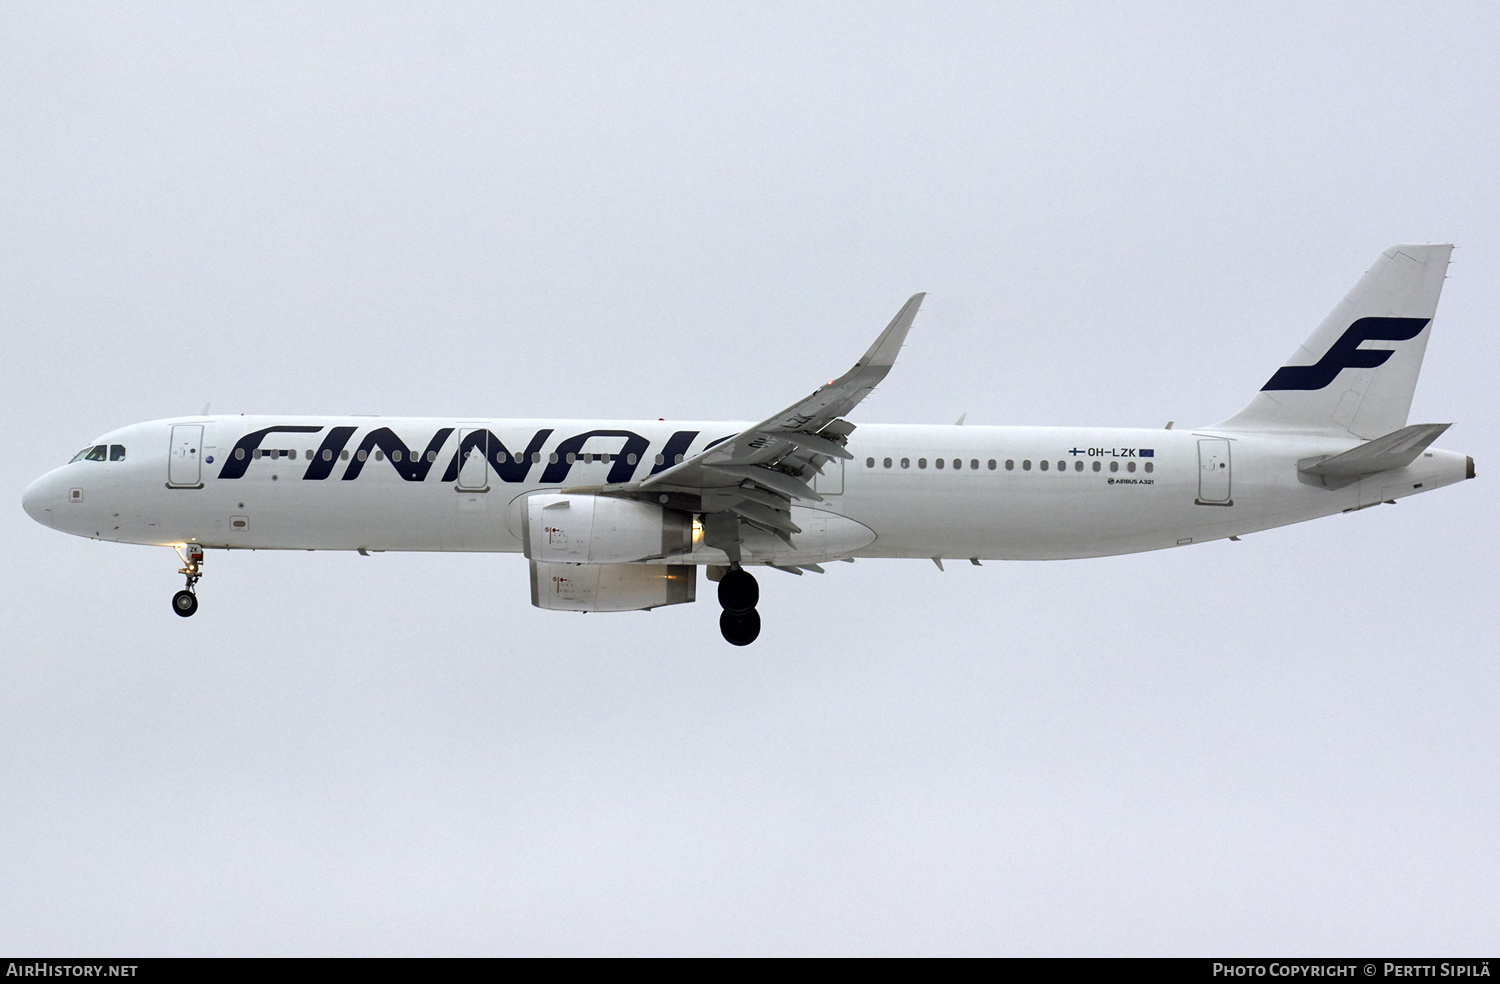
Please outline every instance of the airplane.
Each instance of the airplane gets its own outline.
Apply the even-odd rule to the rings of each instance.
[[[871,558],[916,558],[935,562],[1098,557],[1199,544],[1390,502],[1476,477],[1473,457],[1431,447],[1450,424],[1407,424],[1408,413],[1453,246],[1397,245],[1387,251],[1240,412],[1211,426],[1178,429],[854,424],[848,417],[892,368],[925,295],[912,296],[851,370],[760,422],[205,415],[138,423],[105,434],[24,490],[23,507],[32,518],[53,529],[98,540],[173,547],[187,583],[171,600],[177,616],[194,615],[206,550],[476,551],[524,554],[529,563],[531,602],[543,610],[585,612],[644,610],[696,601],[698,568],[717,586],[721,634],[733,646],[749,645],[761,632],[755,569],[823,573],[825,564]]]

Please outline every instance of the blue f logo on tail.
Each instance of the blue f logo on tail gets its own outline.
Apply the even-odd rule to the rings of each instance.
[[[1263,391],[1276,390],[1319,390],[1330,384],[1342,369],[1349,368],[1375,368],[1384,364],[1393,353],[1387,350],[1365,350],[1357,347],[1365,341],[1405,341],[1416,337],[1431,320],[1421,318],[1367,317],[1355,320],[1316,364],[1305,366],[1287,366],[1279,369],[1263,387]]]

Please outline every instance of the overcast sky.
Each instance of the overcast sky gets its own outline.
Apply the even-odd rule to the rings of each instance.
[[[1500,18],[1494,4],[775,4],[0,4],[0,539],[10,571],[0,610],[0,951],[15,954],[1493,954],[1500,943],[1500,647],[1495,630],[1500,242]],[[1457,242],[1411,421],[1456,422],[1439,444],[1475,456],[1480,480],[1351,515],[1181,550],[1092,561],[963,565],[869,560],[808,577],[762,575],[763,636],[743,651],[722,643],[714,603],[587,618],[532,609],[520,556],[212,553],[192,620],[168,608],[181,579],[170,551],[92,542],[44,530],[19,508],[24,485],[112,427],[196,411],[760,419],[849,367],[912,292],[931,293],[896,367],[855,422],[1209,424],[1239,409],[1389,244]]]

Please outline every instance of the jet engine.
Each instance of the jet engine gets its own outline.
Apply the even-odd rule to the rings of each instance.
[[[640,610],[695,601],[697,569],[694,565],[646,564],[586,564],[556,563],[533,560],[530,565],[532,604],[541,609],[588,612],[625,611]]]
[[[531,495],[526,501],[527,520],[523,532],[524,555],[536,562],[581,564],[616,564],[658,559],[692,552],[693,519],[689,513],[666,509],[659,505],[611,497],[583,494],[552,493]]]
[[[532,604],[543,609],[581,611],[621,611],[645,609],[695,601],[697,566],[638,563],[692,552],[692,515],[650,503],[588,494],[545,493],[526,498],[526,521],[523,531],[524,552],[531,561]]]

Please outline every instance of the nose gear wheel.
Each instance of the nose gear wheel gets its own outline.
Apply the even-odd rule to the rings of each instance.
[[[192,543],[174,548],[185,565],[177,572],[184,575],[186,580],[185,588],[177,592],[172,599],[173,611],[180,617],[190,617],[198,610],[198,603],[195,590],[196,583],[202,576],[204,552],[202,545]]]

